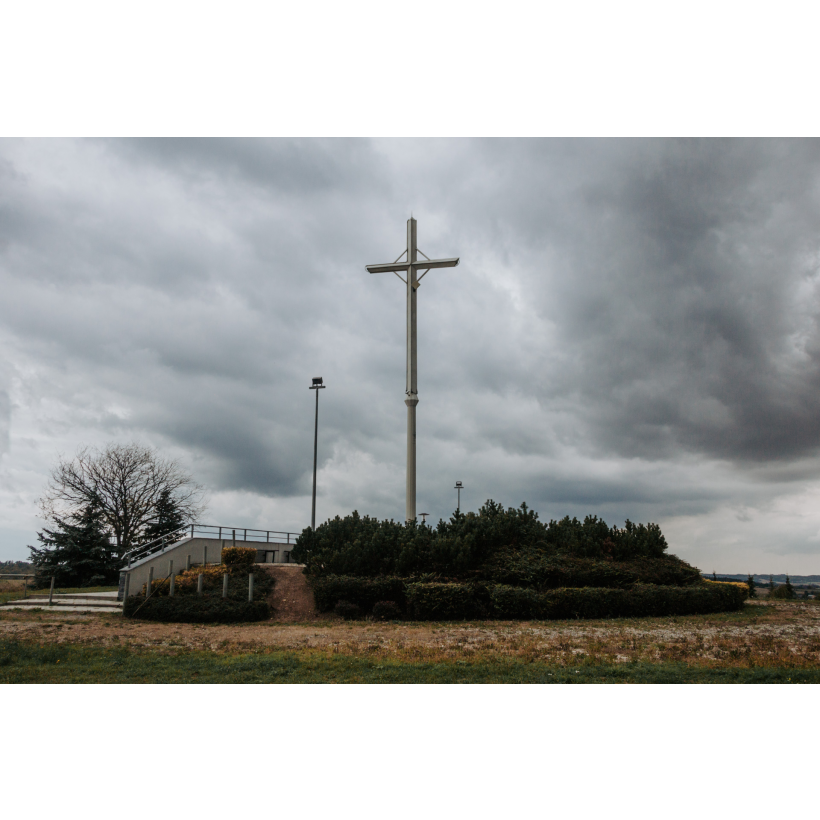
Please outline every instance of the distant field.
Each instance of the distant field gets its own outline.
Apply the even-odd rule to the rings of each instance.
[[[587,682],[820,682],[820,602],[803,602],[750,602],[740,612],[669,618],[595,621],[416,623],[332,620],[313,623],[267,622],[237,625],[169,625],[126,620],[115,614],[0,611],[0,682]]]

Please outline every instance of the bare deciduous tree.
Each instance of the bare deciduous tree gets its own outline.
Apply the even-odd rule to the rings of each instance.
[[[193,522],[204,513],[203,490],[176,462],[159,457],[154,450],[135,443],[127,444],[109,444],[102,451],[86,447],[81,449],[72,461],[61,460],[52,471],[45,496],[40,501],[43,516],[50,520],[59,515],[79,512],[95,497],[104,512],[105,520],[116,540],[119,555],[138,545],[147,527],[155,520],[161,499],[171,497],[186,522]]]

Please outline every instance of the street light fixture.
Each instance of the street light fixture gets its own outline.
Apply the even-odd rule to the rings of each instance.
[[[429,513],[419,513],[419,514],[422,519],[422,524],[426,524],[426,517],[430,515]]]
[[[318,431],[318,390],[325,388],[322,377],[312,377],[312,384],[309,389],[316,390],[315,432],[314,437],[314,454],[313,477],[312,509],[311,522],[311,530],[315,532],[316,500],[317,472]]]
[[[460,512],[460,493],[463,488],[463,485],[461,481],[457,481],[454,488],[458,490],[458,495],[457,512]]]

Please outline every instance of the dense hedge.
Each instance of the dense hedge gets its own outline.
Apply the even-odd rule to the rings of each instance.
[[[223,548],[221,555],[222,564],[250,573],[253,569],[253,565],[256,563],[257,553],[256,548],[231,546]]]
[[[370,612],[376,603],[382,601],[393,601],[403,607],[405,602],[405,580],[393,577],[367,578],[331,575],[314,578],[312,584],[316,606],[321,611],[332,611],[339,601],[346,601],[356,605],[364,612]]]
[[[228,623],[245,622],[265,620],[271,617],[270,607],[265,600],[256,600],[252,602],[227,599],[213,596],[204,597],[178,596],[172,597],[152,597],[147,600],[141,596],[130,596],[124,604],[124,616],[140,619],[167,622],[205,623],[217,622]]]
[[[539,592],[533,589],[503,585],[415,583],[407,585],[407,610],[410,617],[417,620],[445,620],[478,618],[515,619],[553,619],[630,617],[699,614],[739,609],[748,595],[745,585],[715,584],[682,587],[651,585],[636,585],[629,589],[597,588],[568,588]]]
[[[501,551],[482,567],[479,575],[484,580],[502,584],[531,587],[541,589],[574,587],[625,588],[637,583],[647,583],[674,586],[686,586],[701,582],[700,571],[673,555],[640,558],[622,561],[549,554],[539,550],[506,550]]]
[[[552,619],[682,615],[740,609],[749,592],[745,584],[717,584],[710,582],[695,586],[636,584],[628,588],[590,587],[542,590],[505,584],[416,582],[395,578],[368,579],[345,576],[331,576],[312,579],[318,608],[322,611],[333,611],[339,602],[357,607],[361,614],[371,612],[376,603],[390,601],[406,613],[408,618],[418,620],[452,620],[482,618],[509,619]]]
[[[639,558],[660,558],[668,546],[657,524],[626,524],[623,528],[611,527],[595,516],[587,516],[583,522],[566,517],[560,521],[540,522],[537,514],[522,504],[520,508],[505,508],[490,500],[476,513],[455,513],[448,522],[441,520],[435,528],[415,523],[403,524],[393,521],[383,521],[354,513],[344,518],[337,517],[318,526],[315,530],[305,529],[297,540],[292,553],[293,560],[305,564],[308,575],[395,576],[406,577],[426,573],[465,578],[477,572],[485,562],[502,550],[539,551],[545,554],[622,561]]]
[[[489,501],[476,513],[455,513],[449,522],[440,521],[435,528],[415,523],[404,524],[360,516],[357,512],[302,531],[291,556],[305,565],[319,610],[330,611],[343,601],[345,611],[369,613],[377,602],[392,602],[411,618],[444,620],[466,618],[587,618],[687,614],[737,609],[748,593],[746,585],[714,585],[703,582],[698,569],[667,553],[666,541],[657,525],[626,522],[623,528],[611,527],[595,516],[539,522],[538,515],[523,504],[517,510]]]

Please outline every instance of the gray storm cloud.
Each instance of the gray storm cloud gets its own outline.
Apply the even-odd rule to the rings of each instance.
[[[611,519],[668,520],[686,549],[687,522],[719,515],[760,532],[760,515],[782,523],[781,540],[747,546],[759,556],[820,551],[820,523],[783,499],[815,496],[820,438],[820,348],[818,298],[820,143],[814,140],[209,140],[21,141],[0,141],[0,333],[8,365],[0,389],[8,392],[8,447],[0,463],[10,532],[25,530],[51,461],[81,444],[138,438],[179,455],[210,490],[217,515],[242,510],[257,523],[303,527],[312,466],[312,405],[308,379],[322,374],[329,388],[320,399],[321,460],[325,515],[352,509],[400,518],[403,508],[404,426],[404,290],[394,276],[366,274],[364,264],[393,259],[403,249],[405,221],[412,211],[419,221],[419,245],[428,255],[461,256],[459,269],[430,272],[419,291],[419,508],[444,517],[454,509],[453,480],[464,480],[473,509],[490,496],[509,505],[526,500],[546,517],[592,512]],[[744,555],[729,535],[696,537],[705,554]]]

